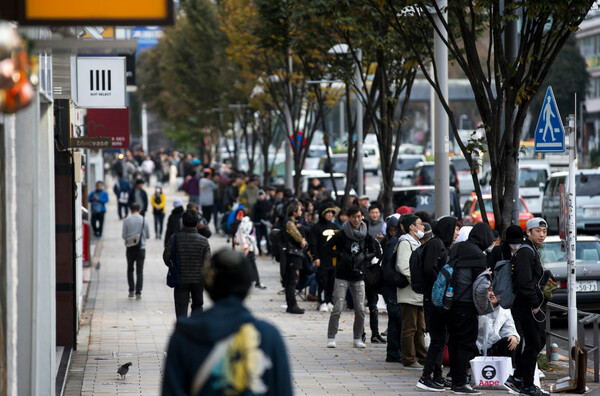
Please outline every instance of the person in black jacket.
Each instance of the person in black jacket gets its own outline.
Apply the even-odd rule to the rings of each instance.
[[[271,246],[268,236],[268,229],[267,225],[272,202],[266,198],[266,194],[263,190],[259,190],[257,201],[252,210],[251,218],[254,224],[256,235],[256,241],[258,248],[258,254],[262,255],[263,253],[261,249],[261,241],[263,238],[266,240],[267,254],[270,254]]]
[[[129,206],[135,202],[139,204],[141,209],[140,213],[144,218],[146,212],[148,208],[148,197],[146,192],[144,189],[144,179],[137,179],[135,182],[135,187],[133,191],[129,195]]]
[[[488,223],[476,223],[469,235],[467,241],[455,244],[450,251],[450,263],[455,263],[452,281],[454,288],[454,295],[451,307],[447,313],[448,317],[447,321],[449,336],[448,346],[449,350],[452,375],[452,389],[455,393],[466,394],[480,394],[471,388],[466,379],[466,370],[470,360],[477,351],[476,343],[478,332],[478,324],[477,311],[473,302],[472,291],[473,283],[479,274],[487,269],[487,264],[485,251],[491,251],[494,240],[494,234]]]
[[[433,230],[434,236],[424,248],[422,260],[425,283],[424,296],[424,308],[426,327],[431,339],[422,375],[417,384],[418,388],[426,390],[441,391],[448,385],[442,376],[442,367],[443,353],[447,337],[447,321],[445,309],[434,306],[431,299],[432,288],[440,270],[446,263],[449,250],[456,239],[460,229],[457,219],[451,216],[446,216],[439,219]]]
[[[203,269],[205,261],[210,258],[211,252],[208,240],[196,231],[196,226],[198,222],[198,218],[197,213],[191,210],[187,210],[182,215],[183,229],[170,237],[163,253],[163,260],[168,267],[170,263],[171,253],[171,249],[177,249],[178,262],[179,266],[179,283],[174,289],[174,294],[175,312],[177,317],[188,317],[188,307],[191,295],[192,303],[191,308],[192,312],[197,311],[202,311],[203,307],[203,294],[204,284]],[[176,240],[175,247],[173,244],[174,237]]]
[[[326,243],[325,250],[330,256],[336,258],[336,268],[334,292],[334,307],[331,313],[328,328],[328,340],[327,347],[336,348],[335,337],[338,331],[339,319],[345,303],[347,289],[350,285],[354,302],[355,316],[353,330],[354,348],[366,348],[365,343],[361,340],[364,330],[365,306],[365,294],[364,271],[373,258],[382,256],[378,242],[368,234],[366,225],[363,221],[363,216],[361,210],[358,206],[354,205],[347,210],[348,220],[342,225],[342,230]]]
[[[319,212],[320,213],[318,222],[312,226],[309,238],[309,245],[312,257],[315,258],[314,265],[316,269],[316,278],[318,285],[318,307],[319,311],[326,312],[333,309],[333,293],[335,278],[335,259],[328,255],[324,249],[326,242],[334,236],[339,230],[338,226],[332,221],[336,211],[334,207],[327,205],[321,205]]]
[[[497,261],[510,260],[513,255],[524,241],[523,235],[523,231],[519,225],[511,225],[505,230],[506,238],[499,245],[494,247],[491,252],[487,257],[487,265],[493,272]]]
[[[517,365],[513,375],[508,378],[504,385],[524,395],[542,396],[549,394],[533,384],[535,368],[537,357],[545,343],[545,317],[542,312],[546,303],[542,290],[543,285],[541,283],[544,273],[538,249],[544,241],[547,235],[547,224],[543,218],[533,218],[526,222],[527,232],[527,238],[524,243],[532,248],[522,247],[515,255],[512,266],[513,270],[514,292],[516,296],[512,309],[512,314],[519,334],[525,345],[523,351],[517,360]]]
[[[283,276],[283,282],[285,289],[287,307],[286,312],[294,314],[303,314],[305,311],[298,306],[295,295],[296,291],[296,286],[298,283],[300,270],[302,269],[304,257],[304,249],[308,246],[303,229],[296,224],[302,215],[302,204],[295,200],[288,205],[286,214],[288,218],[285,224],[285,232],[283,233],[285,245],[285,268]]]
[[[166,246],[169,239],[175,232],[179,231],[181,222],[181,217],[184,211],[183,204],[182,200],[176,197],[173,202],[173,209],[169,216],[165,233],[164,245]]]

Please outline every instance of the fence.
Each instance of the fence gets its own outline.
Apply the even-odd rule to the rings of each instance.
[[[599,342],[600,344],[599,330],[600,314],[595,314],[577,310],[578,324],[578,338],[580,345],[586,347],[588,351],[588,356],[593,353],[594,377],[594,382],[600,382],[600,373],[599,369],[600,365],[600,353]],[[554,337],[567,341],[569,338],[551,331],[551,323],[550,316],[552,311],[557,311],[568,312],[568,308],[563,306],[552,303],[548,303],[546,307],[546,348],[546,353],[549,359],[550,358],[552,339]],[[593,344],[586,344],[584,326],[592,323],[593,335]]]

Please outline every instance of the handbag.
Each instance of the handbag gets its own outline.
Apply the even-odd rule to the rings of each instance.
[[[179,283],[180,277],[179,264],[179,260],[177,252],[176,234],[174,234],[173,237],[171,249],[170,259],[166,282],[168,286],[172,288],[176,287]]]
[[[287,250],[287,253],[290,255],[300,257],[304,257],[304,253],[303,249],[298,248],[290,245]]]
[[[383,270],[379,262],[374,264],[370,264],[366,269],[364,276],[365,284],[366,286],[380,294],[382,289],[383,283]]]
[[[143,235],[145,224],[145,218],[143,218],[142,226],[141,229],[140,233],[135,235],[126,237],[125,242],[126,247],[129,248],[138,248],[138,250],[141,246],[142,235]]]

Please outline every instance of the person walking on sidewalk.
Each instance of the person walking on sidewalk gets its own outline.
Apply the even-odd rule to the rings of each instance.
[[[127,277],[129,289],[129,297],[132,298],[135,296],[137,300],[141,300],[141,295],[143,284],[143,271],[145,256],[145,247],[146,241],[150,236],[149,228],[148,224],[140,213],[140,206],[134,201],[130,206],[131,215],[126,218],[123,223],[122,233],[122,237],[125,241],[126,247],[127,269]],[[134,281],[134,267],[135,266],[136,277]],[[138,242],[132,245],[132,240]]]
[[[167,226],[165,232],[164,246],[166,247],[167,243],[172,235],[177,232],[181,229],[181,217],[184,211],[182,199],[176,197],[173,202],[173,208],[168,218],[167,222]]]
[[[129,213],[129,196],[131,192],[131,184],[128,179],[121,176],[119,176],[116,184],[114,185],[113,190],[117,198],[118,208],[118,215],[120,221],[123,217],[127,217]]]
[[[172,249],[176,249],[179,262],[179,284],[174,287],[174,300],[176,317],[187,317],[190,298],[191,295],[192,304],[191,307],[192,313],[196,311],[202,311],[203,307],[203,294],[204,286],[203,271],[204,263],[209,259],[211,254],[210,247],[208,240],[197,232],[198,215],[195,211],[187,210],[182,215],[183,226],[181,230],[172,235],[167,242],[163,255],[163,260],[168,267],[170,264],[171,253]],[[173,244],[174,238],[177,243]]]
[[[178,321],[169,343],[162,385],[162,396],[181,395],[248,395],[289,396],[293,394],[290,369],[285,344],[279,332],[273,325],[255,318],[243,303],[251,286],[252,278],[249,270],[242,255],[230,249],[223,249],[216,252],[206,264],[205,272],[206,288],[210,297],[214,302],[213,307],[203,312],[194,312],[190,318],[183,318]]]
[[[92,229],[96,237],[100,238],[102,235],[104,219],[106,209],[105,205],[109,199],[108,193],[104,190],[102,181],[98,181],[96,184],[96,190],[89,194],[88,201],[90,202],[91,212],[91,221]]]
[[[361,209],[356,205],[352,205],[347,211],[348,220],[342,225],[342,230],[336,233],[325,245],[325,251],[332,257],[337,258],[334,292],[334,306],[329,319],[327,348],[336,348],[335,338],[338,331],[339,319],[345,304],[347,290],[350,285],[354,304],[355,315],[353,329],[354,348],[365,348],[366,346],[362,339],[364,330],[365,312],[365,293],[364,270],[374,257],[380,258],[381,254],[378,242],[367,233],[367,227],[363,220]]]
[[[140,208],[140,215],[145,218],[145,214],[148,208],[148,197],[146,192],[144,189],[144,179],[137,179],[135,183],[135,188],[129,195],[129,204],[131,208],[132,203],[137,203]]]
[[[163,228],[165,213],[166,196],[163,192],[161,187],[156,187],[155,194],[152,195],[151,199],[151,203],[153,208],[154,224],[156,239],[161,239]]]
[[[211,179],[211,174],[209,170],[205,170],[202,177],[199,182],[200,198],[199,196],[200,203],[199,205],[202,211],[203,216],[209,224],[211,220],[213,213],[213,208],[215,201],[215,192],[218,188],[217,184]]]

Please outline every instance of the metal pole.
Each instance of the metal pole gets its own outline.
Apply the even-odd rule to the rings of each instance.
[[[285,181],[284,186],[287,188],[292,189],[293,185],[292,170],[293,172],[292,152],[288,137],[293,134],[293,127],[291,103],[293,99],[291,82],[292,66],[292,57],[288,55],[288,94],[289,96],[285,108],[286,129],[288,135],[284,140],[285,148]]]
[[[357,185],[358,189],[357,193],[359,196],[364,194],[364,186],[363,179],[364,175],[363,160],[363,114],[364,108],[362,100],[363,98],[362,87],[363,89],[361,71],[362,51],[357,48],[357,56],[358,60],[356,76],[357,80],[356,86],[358,91],[356,100],[357,100],[356,106],[357,110],[357,124],[356,128],[357,132],[357,179],[358,177]]]
[[[568,214],[567,245],[568,271],[568,322],[569,344],[569,352],[576,343],[577,339],[577,317],[576,294],[576,239],[577,231],[576,227],[575,210],[576,199],[575,190],[576,156],[576,139],[575,116],[571,114],[568,118],[569,140],[569,162],[567,214]],[[575,372],[574,362],[571,358],[570,363],[570,377],[574,378]]]
[[[440,98],[437,97],[435,107],[435,142],[434,147],[435,163],[434,167],[435,177],[435,214],[436,218],[442,217],[450,214],[449,185],[449,164],[448,117],[442,104]],[[438,72],[437,78],[442,95],[447,99],[448,97],[448,51],[442,39],[439,35],[435,34],[434,43],[434,56]],[[447,0],[438,0],[437,4],[444,12],[444,19],[446,19],[445,12],[447,5]],[[444,38],[447,39],[447,33],[440,20],[436,19],[440,31]]]
[[[142,124],[142,149],[145,154],[148,154],[148,124],[147,111],[147,107],[146,103],[143,103],[142,106],[141,118]]]

